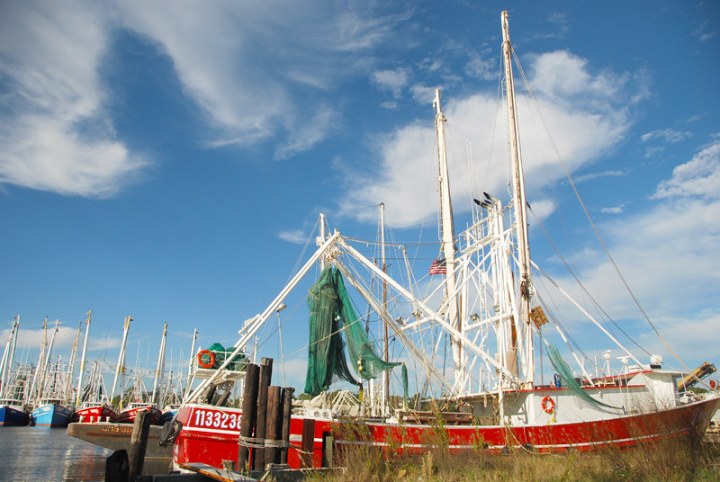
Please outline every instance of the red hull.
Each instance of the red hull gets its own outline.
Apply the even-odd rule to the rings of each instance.
[[[162,412],[156,407],[149,405],[147,406],[139,407],[135,407],[124,411],[119,415],[115,421],[118,423],[134,423],[137,413],[141,411],[150,410],[151,424],[155,425],[159,424],[160,417],[162,416]]]
[[[99,406],[88,407],[76,410],[71,421],[73,423],[79,422],[82,423],[115,422],[117,415],[109,406],[103,405]]]
[[[507,448],[524,446],[540,452],[565,452],[569,450],[589,451],[609,447],[627,447],[664,438],[685,436],[700,437],[705,430],[714,412],[720,404],[718,397],[672,409],[640,415],[620,417],[599,421],[516,427],[464,425],[444,426],[445,434],[436,434],[437,427],[431,425],[393,424],[373,422],[332,422],[328,420],[315,420],[313,467],[321,467],[323,435],[342,423],[342,429],[334,434],[336,444],[340,447],[344,445],[368,445],[388,449],[400,453],[423,453],[440,439],[447,440],[450,451],[461,451],[482,448],[492,451],[501,451]],[[201,462],[220,468],[223,460],[237,460],[240,410],[196,405],[181,406],[177,419],[184,425],[172,450],[175,463]],[[292,446],[299,447],[301,439],[303,418],[292,417],[290,441]],[[301,465],[298,451],[291,447],[287,456],[290,467],[297,468]]]

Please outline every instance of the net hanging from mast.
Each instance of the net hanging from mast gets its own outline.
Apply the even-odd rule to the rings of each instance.
[[[309,290],[307,300],[310,313],[309,320],[309,348],[305,392],[311,395],[316,395],[326,390],[334,380],[341,379],[358,386],[362,386],[352,373],[345,354],[345,342],[341,336],[344,331],[347,342],[347,349],[353,370],[361,378],[367,380],[376,378],[384,371],[402,365],[403,398],[407,399],[407,370],[402,362],[386,362],[376,354],[372,343],[363,327],[350,299],[341,272],[332,266],[327,266],[323,271],[319,279]]]

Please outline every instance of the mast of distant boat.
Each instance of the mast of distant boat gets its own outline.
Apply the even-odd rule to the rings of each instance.
[[[530,303],[534,292],[531,275],[530,255],[528,239],[527,210],[522,162],[520,148],[512,66],[512,48],[509,35],[508,12],[503,10],[501,17],[503,36],[503,52],[505,72],[505,83],[508,117],[508,128],[512,168],[513,202],[517,247],[520,269],[520,315],[525,334],[525,340],[527,352],[527,376],[526,381],[531,384],[534,382],[533,337],[530,315]],[[517,375],[517,334],[512,330],[511,343],[506,366],[513,374]]]
[[[191,389],[193,370],[195,363],[195,346],[198,335],[198,330],[194,329],[193,339],[191,344],[190,357],[187,376],[184,393],[183,394],[183,401],[189,394]]]
[[[84,338],[82,356],[81,354],[80,370],[77,387],[77,394],[75,404],[77,408],[80,408],[82,400],[82,389],[83,375],[85,370],[85,366],[89,331],[91,320],[92,314],[92,310],[87,312],[87,317],[85,321],[85,333]]]
[[[80,335],[82,328],[82,323],[80,321],[76,334],[71,351],[70,358],[69,358],[67,374],[64,381],[64,387],[63,402],[69,405],[73,403],[73,396],[72,392],[73,388],[73,381],[75,364]],[[78,394],[80,390],[78,386]]]
[[[126,344],[131,322],[134,319],[130,316],[126,316],[124,320],[123,325],[123,337],[122,341],[114,378],[110,396],[110,403],[112,403],[114,398],[118,377],[122,371],[124,376],[125,370],[124,364]],[[119,408],[121,404],[118,404],[118,408]]]
[[[445,282],[448,307],[448,319],[451,326],[459,332],[463,332],[456,291],[455,254],[455,233],[449,181],[449,171],[447,161],[445,133],[444,127],[446,119],[442,111],[440,89],[436,89],[433,104],[436,110],[435,120],[438,152],[438,175],[440,187],[440,208],[441,240],[446,269]],[[451,337],[456,383],[464,378],[462,363],[462,342],[455,337]]]
[[[15,352],[16,348],[17,336],[19,328],[19,315],[16,315],[11,333],[8,340],[4,354],[3,363],[2,379],[0,381],[2,383],[0,395],[3,398],[10,398],[13,394],[8,390],[8,386],[11,382],[11,378]]]
[[[41,342],[41,350],[38,358],[38,362],[27,397],[28,404],[34,400],[36,388],[38,387],[38,383],[42,383],[41,377],[44,372],[43,365],[45,357],[45,351],[47,348],[47,325],[48,317],[46,316],[43,321],[42,337]]]
[[[152,398],[151,403],[157,406],[160,404],[161,400],[159,389],[162,383],[164,368],[165,349],[166,345],[167,329],[168,324],[164,323],[163,333],[162,334],[160,350],[155,372],[154,382],[152,392]]]
[[[51,396],[46,393],[47,376],[50,364],[51,357],[55,339],[59,330],[60,320],[55,320],[55,326],[47,351],[43,365],[43,370],[41,374],[40,383],[36,400],[36,406],[44,399]]]

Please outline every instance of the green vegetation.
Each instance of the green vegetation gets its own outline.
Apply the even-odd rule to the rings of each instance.
[[[706,444],[694,445],[684,440],[674,439],[623,450],[609,449],[591,453],[574,452],[560,455],[532,453],[521,449],[506,455],[493,455],[480,448],[468,452],[452,454],[443,446],[443,440],[439,437],[437,449],[423,455],[400,455],[366,447],[353,446],[336,456],[336,463],[345,469],[341,472],[336,472],[331,476],[313,476],[308,480],[337,482],[364,481],[388,482],[394,481],[452,482],[473,481],[592,481],[603,482],[626,481],[688,481],[707,482],[720,480],[720,444]]]

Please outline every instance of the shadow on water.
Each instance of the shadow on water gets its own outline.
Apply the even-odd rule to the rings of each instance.
[[[112,451],[66,435],[66,429],[53,429],[37,427],[0,427],[0,481],[103,481],[105,473],[105,461]],[[143,472],[147,474],[168,473],[168,461],[145,460]]]

